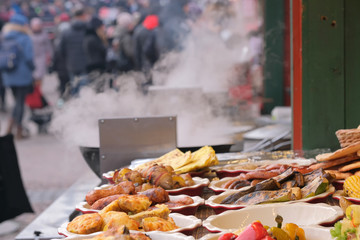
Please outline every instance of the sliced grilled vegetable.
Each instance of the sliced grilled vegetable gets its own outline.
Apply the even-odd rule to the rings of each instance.
[[[222,200],[221,204],[231,204],[235,203],[238,199],[250,193],[254,192],[255,188],[255,186],[251,186],[249,187],[245,187],[240,189],[240,190],[235,193],[228,196],[223,200]]]
[[[292,189],[285,189],[274,191],[259,191],[251,193],[248,194],[238,199],[235,203],[235,204],[242,205],[250,205],[262,203],[282,202],[286,201],[295,200],[298,195],[294,193],[299,191],[299,190],[295,188],[290,188]]]
[[[329,185],[329,181],[325,178],[322,176],[318,176],[312,181],[307,183],[301,190],[302,198],[307,198],[312,197],[316,195],[320,194],[326,191]]]

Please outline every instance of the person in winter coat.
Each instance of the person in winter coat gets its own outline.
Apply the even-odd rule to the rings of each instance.
[[[41,82],[47,72],[49,66],[53,56],[53,48],[46,32],[43,31],[42,20],[38,18],[33,18],[30,23],[30,27],[33,33],[31,37],[33,42],[34,54],[35,71],[33,72],[33,76],[36,84],[40,85]]]
[[[147,72],[151,69],[155,62],[158,60],[159,54],[156,43],[157,31],[159,25],[159,21],[158,16],[154,15],[148,15],[145,19],[141,25],[137,26],[134,32],[134,51],[135,69],[140,71]]]
[[[0,112],[6,112],[6,98],[5,100],[6,93],[6,89],[4,85],[3,84],[2,76],[1,75],[1,71],[0,73]],[[2,28],[4,24],[4,23],[0,18],[0,33],[2,29]],[[1,38],[0,40],[0,45],[1,43]]]
[[[187,21],[187,14],[186,14],[190,0],[178,0],[176,1],[170,1],[162,10],[159,14],[159,18],[160,26],[158,32],[158,36],[157,41],[158,47],[161,51],[161,55],[162,54],[175,50],[178,51],[182,50],[184,42],[186,37],[190,31],[190,28]]]
[[[130,71],[134,69],[134,49],[133,36],[135,24],[135,18],[130,14],[126,12],[123,12],[118,15],[117,20],[117,25],[114,34],[114,38],[117,43],[117,50],[119,58],[117,67],[120,72],[125,72]]]
[[[12,112],[7,131],[7,134],[11,134],[14,126],[17,128],[16,137],[18,139],[27,137],[23,131],[22,123],[25,106],[25,98],[27,94],[31,92],[33,81],[32,73],[34,69],[33,56],[33,44],[30,35],[30,31],[27,26],[28,20],[25,16],[18,14],[14,14],[3,28],[3,41],[14,41],[20,49],[19,60],[16,68],[11,71],[2,71],[3,82],[6,87],[10,87],[15,101],[15,105]]]
[[[63,100],[62,98],[65,92],[67,86],[70,81],[69,73],[68,72],[67,67],[66,60],[64,56],[61,51],[60,44],[61,37],[64,32],[70,29],[71,26],[70,21],[70,17],[66,14],[64,13],[60,15],[56,19],[58,22],[56,30],[56,37],[54,41],[54,47],[53,66],[52,64],[53,69],[57,74],[59,81],[59,92],[60,98],[58,101],[58,105],[59,105],[63,104]]]
[[[77,9],[74,13],[74,17],[70,29],[64,31],[61,37],[60,44],[60,51],[65,59],[66,64],[67,68],[70,78],[70,82],[72,86],[71,93],[72,95],[76,95],[79,91],[80,86],[86,84],[86,67],[87,61],[83,45],[87,26],[86,23],[88,20],[88,14],[82,9]]]
[[[102,21],[96,17],[92,17],[92,19],[88,23],[87,29],[84,41],[84,48],[85,54],[87,61],[86,68],[88,80],[95,88],[96,92],[103,92],[105,85],[105,79],[103,73],[105,72],[106,68],[107,42],[105,28]]]
[[[84,47],[85,55],[87,60],[86,65],[86,69],[88,73],[95,71],[104,72],[106,67],[106,62],[107,42],[105,32],[105,28],[103,23],[98,17],[93,17],[88,23],[86,34],[84,40]]]

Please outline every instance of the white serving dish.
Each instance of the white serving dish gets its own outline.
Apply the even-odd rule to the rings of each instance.
[[[183,194],[191,196],[200,196],[202,193],[204,188],[208,186],[210,182],[207,178],[194,177],[191,179],[193,179],[195,183],[194,185],[176,189],[169,190],[165,190],[170,194],[168,195],[179,195]],[[105,189],[114,185],[110,184],[105,184],[95,188],[93,189]]]
[[[352,197],[344,196],[344,194],[343,190],[339,190],[337,191],[333,194],[333,198],[337,200],[340,200],[340,197],[343,197],[348,200],[357,205],[359,205],[360,203],[360,198],[356,198]]]
[[[206,205],[212,208],[217,214],[223,212],[223,211],[240,209],[246,207],[250,206],[248,205],[224,204],[221,204],[222,200],[226,198],[228,196],[240,190],[228,190],[218,195],[211,196],[210,198],[205,201],[205,205]],[[335,189],[331,184],[329,188],[326,192],[315,196],[298,200],[285,202],[281,202],[282,204],[286,204],[302,202],[311,202],[315,203],[324,202],[328,196],[329,196],[335,192]],[[277,203],[275,204],[279,204],[281,203]]]
[[[187,236],[181,233],[171,233],[156,231],[152,231],[154,232],[147,232],[146,235],[147,235],[153,240],[161,240],[165,239],[170,240],[195,240],[193,236]],[[88,239],[89,237],[89,235],[83,236],[75,236],[64,238],[67,240],[81,240]],[[100,234],[98,233],[93,236]]]
[[[202,222],[201,220],[193,216],[188,216],[176,213],[170,213],[169,216],[174,219],[175,224],[180,228],[170,231],[166,232],[169,233],[183,233],[188,235],[192,233],[192,231],[201,226]],[[100,233],[99,232],[85,235],[83,234],[75,234],[70,232],[66,229],[69,222],[64,222],[58,229],[58,233],[66,237],[79,236],[88,236],[86,237],[93,236],[94,236]]]
[[[330,233],[330,229],[332,228],[328,228],[317,226],[304,226],[300,227],[303,228],[305,233],[305,236],[307,240],[331,240],[332,238]],[[208,234],[199,239],[200,240],[217,240],[223,233],[210,233],[212,234]]]
[[[194,203],[187,205],[180,206],[176,207],[169,207],[172,213],[178,213],[186,215],[194,215],[196,211],[199,206],[204,204],[205,200],[202,198],[198,196],[195,196],[191,197],[194,201]],[[85,214],[86,213],[92,213],[99,212],[99,210],[91,209],[90,205],[86,202],[81,202],[76,205],[76,210],[81,212]],[[176,201],[180,199],[186,197],[190,197],[186,195],[169,195],[170,201]]]
[[[211,232],[233,232],[250,224],[255,221],[261,221],[263,225],[276,226],[275,217],[278,215],[282,216],[284,223],[294,223],[300,226],[323,225],[331,224],[337,221],[343,217],[343,212],[339,206],[332,206],[322,203],[317,204],[301,203],[294,203],[292,204],[276,204],[256,205],[237,210],[226,211],[218,215],[213,215],[209,217],[203,222],[203,226]]]

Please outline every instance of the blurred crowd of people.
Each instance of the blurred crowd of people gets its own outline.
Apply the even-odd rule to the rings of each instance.
[[[48,72],[56,72],[59,82],[59,107],[68,99],[77,95],[81,87],[85,85],[94,84],[99,92],[103,91],[105,84],[114,88],[113,81],[114,76],[131,71],[137,71],[143,73],[145,80],[142,84],[143,89],[152,84],[151,69],[163,54],[172,51],[182,51],[184,40],[191,30],[195,21],[209,8],[208,1],[174,0],[63,0],[46,0],[16,1],[6,0],[0,6],[0,66],[2,56],[1,45],[10,45],[6,42],[15,42],[20,46],[21,52],[16,68],[11,71],[1,70],[0,79],[0,107],[1,111],[6,111],[5,89],[10,89],[16,102],[8,124],[7,133],[12,133],[15,127],[17,139],[26,137],[22,126],[25,104],[34,109],[43,107],[47,105],[46,100],[41,94],[41,83]],[[211,31],[217,31],[225,18],[231,16],[231,1],[210,1],[212,9],[223,8],[230,12],[215,16],[217,24],[208,27]],[[38,105],[28,96],[36,90],[42,101]]]

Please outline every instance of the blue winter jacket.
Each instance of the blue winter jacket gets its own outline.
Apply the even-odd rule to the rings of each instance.
[[[32,41],[29,35],[23,32],[15,30],[11,30],[5,33],[4,38],[5,40],[11,38],[16,40],[21,48],[21,53],[19,63],[16,69],[10,72],[3,71],[2,73],[3,81],[4,85],[8,87],[19,86],[28,86],[32,84],[33,80],[32,76],[32,72],[34,68],[33,59],[33,48]]]

